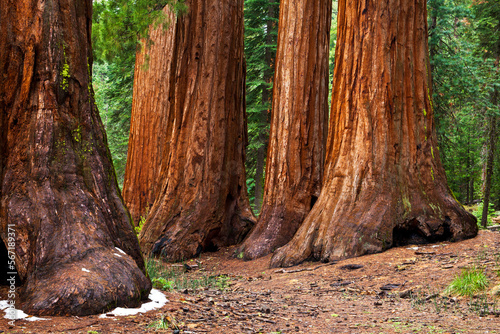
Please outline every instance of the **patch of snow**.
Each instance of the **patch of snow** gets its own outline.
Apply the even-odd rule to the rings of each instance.
[[[117,247],[115,247],[120,253],[121,251],[121,253],[126,255],[126,253],[121,249]]]
[[[120,254],[114,253],[113,254],[118,257],[122,257]]]
[[[8,300],[4,300],[0,301],[0,310],[4,310],[6,314],[5,314],[4,318],[11,320],[18,320],[23,319],[27,321],[49,320],[49,319],[34,317],[35,316],[30,316],[25,313],[21,310],[13,309],[9,309],[9,305],[10,305]]]
[[[90,270],[86,269],[87,268],[82,268],[82,271],[89,273],[90,273]]]
[[[108,317],[107,314],[112,314],[115,316],[125,316],[134,315],[140,313],[144,313],[156,309],[163,307],[168,301],[165,295],[160,291],[156,289],[152,289],[149,296],[150,302],[142,304],[140,308],[122,308],[120,307],[113,310],[100,315],[99,318],[114,318],[112,317]]]
[[[413,250],[417,250],[420,248],[418,247],[410,247],[406,249]]]

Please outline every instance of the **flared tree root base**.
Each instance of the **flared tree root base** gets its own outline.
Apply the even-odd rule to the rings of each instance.
[[[141,235],[141,245],[146,257],[162,258],[163,260],[171,262],[178,262],[197,257],[203,252],[212,252],[216,251],[220,248],[238,244],[244,239],[255,224],[255,219],[249,211],[245,210],[233,216],[228,223],[223,225],[205,221],[203,222],[201,218],[197,219],[180,219],[167,225],[160,238],[154,239],[153,236],[157,234],[152,230]]]
[[[28,314],[39,316],[84,316],[107,311],[116,307],[136,307],[146,300],[151,289],[151,282],[141,271],[134,260],[118,248],[96,248],[89,250],[79,258],[71,262],[56,264],[49,268],[43,268],[32,273],[27,279],[25,285],[21,289],[21,309]]]
[[[453,242],[475,237],[478,231],[476,218],[464,210],[452,208],[441,218],[421,212],[404,219],[399,219],[400,223],[394,223],[395,219],[390,218],[395,216],[389,210],[378,219],[369,219],[370,214],[352,216],[359,219],[345,219],[333,217],[328,224],[313,215],[321,210],[313,210],[290,243],[277,250],[271,260],[270,267],[288,267],[296,265],[306,260],[314,260],[326,262],[381,252],[393,247],[411,244],[423,244],[447,241]]]
[[[236,254],[240,257],[241,253],[244,260],[253,260],[267,255],[273,252],[278,248],[283,246],[291,240],[305,217],[307,212],[300,212],[292,211],[286,212],[286,208],[280,208],[274,207],[263,211],[257,224],[248,237],[238,249]]]

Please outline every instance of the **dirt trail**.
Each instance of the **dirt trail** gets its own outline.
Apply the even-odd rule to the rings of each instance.
[[[162,333],[360,333],[500,333],[500,300],[489,293],[473,299],[447,297],[440,294],[463,267],[476,266],[484,268],[490,282],[490,289],[500,284],[500,236],[499,232],[481,231],[477,238],[457,243],[444,243],[421,246],[407,246],[392,249],[386,252],[342,261],[332,264],[309,262],[286,270],[268,268],[269,256],[249,263],[234,258],[234,248],[224,249],[216,253],[204,254],[198,260],[186,262],[194,267],[185,274],[183,265],[164,265],[173,270],[179,270],[184,281],[209,279],[216,283],[209,288],[166,293],[169,303],[161,309],[134,316],[101,319],[96,316],[67,318],[57,317],[37,322],[17,321],[15,327],[9,328],[6,319],[0,319],[0,329],[8,333]],[[156,329],[149,326],[163,317],[170,329]]]

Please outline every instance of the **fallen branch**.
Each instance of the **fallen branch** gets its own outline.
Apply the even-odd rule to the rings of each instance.
[[[254,318],[259,321],[265,322],[273,324],[277,323],[276,322],[272,320],[259,317]]]
[[[306,271],[313,271],[326,266],[333,265],[337,263],[337,261],[333,261],[331,262],[317,266],[313,268],[306,268],[290,270],[283,269],[279,269],[274,272],[276,273],[294,273]]]

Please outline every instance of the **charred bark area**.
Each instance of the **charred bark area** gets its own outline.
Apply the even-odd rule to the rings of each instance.
[[[257,225],[241,247],[245,259],[252,259],[266,255],[285,244],[291,239],[310,210],[321,189],[327,130],[328,108],[328,74],[329,36],[331,21],[331,1],[302,1],[288,0],[281,2],[272,109],[270,136],[268,149],[263,204]]]
[[[165,136],[168,143],[168,150],[164,147],[162,155],[161,172],[164,179],[159,193],[140,235],[140,243],[147,256],[160,256],[169,260],[179,260],[191,258],[203,251],[215,250],[219,247],[241,242],[254,223],[247,196],[244,166],[244,149],[247,140],[244,97],[245,85],[245,71],[243,53],[243,0],[190,0],[185,2],[189,8],[188,14],[178,18],[175,27],[175,35],[170,85],[169,129]]]
[[[170,26],[166,32],[163,27],[150,30],[151,45],[144,44],[143,49],[138,51],[136,59],[130,132],[124,183],[123,188],[123,198],[131,214],[134,224],[138,225],[141,217],[146,218],[147,213],[155,201],[164,177],[160,170],[164,150],[169,152],[169,139],[165,136],[171,132],[169,118],[170,103],[169,98],[174,48],[175,24],[175,16],[167,6],[164,10],[170,19]]]
[[[390,247],[411,242],[455,241],[475,236],[477,232],[476,219],[455,200],[448,187],[439,155],[434,126],[427,39],[427,23],[426,2],[422,0],[351,1],[341,0],[339,4],[338,35],[330,127],[328,138],[323,189],[318,201],[290,243],[278,250],[271,260],[271,266],[291,266],[309,258],[328,261],[382,251]]]
[[[23,284],[20,290],[21,307],[25,312],[35,315],[85,315],[98,313],[115,306],[136,306],[148,296],[151,284],[144,274],[144,263],[129,215],[120,196],[103,126],[94,102],[90,77],[92,63],[91,34],[92,1],[28,0],[24,1],[1,1],[0,6],[0,63],[2,75],[0,81],[0,237],[7,244],[9,232],[15,231],[15,257],[16,267]]]

